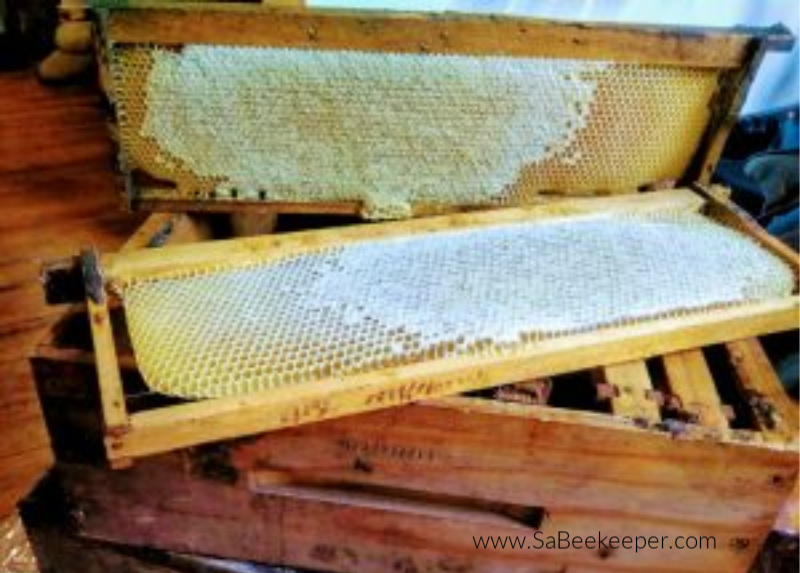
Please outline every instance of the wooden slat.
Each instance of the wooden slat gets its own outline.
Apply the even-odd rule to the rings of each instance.
[[[750,214],[730,200],[724,187],[714,185],[708,186],[696,184],[692,187],[708,201],[704,209],[707,214],[725,225],[738,230],[750,236],[764,248],[783,259],[794,271],[796,278],[798,275],[798,265],[800,265],[800,254],[776,237],[767,232]]]
[[[602,368],[602,377],[605,382],[614,386],[617,390],[617,395],[611,398],[612,413],[653,424],[660,421],[660,414],[659,407],[651,395],[653,388],[645,361],[634,361],[625,363],[612,365]]]
[[[88,249],[82,253],[81,262],[85,284],[87,309],[95,356],[101,406],[106,429],[111,435],[128,425],[128,421],[125,398],[120,372],[112,326],[108,308],[108,300],[103,283],[103,278],[98,267],[98,258],[95,251]]]
[[[182,213],[178,214],[170,213],[152,213],[120,249],[120,252],[124,252],[153,247],[159,247],[167,243],[174,245],[178,244],[195,243],[210,239],[212,235],[208,221],[194,215]]]
[[[389,496],[374,488],[349,489],[263,483],[257,476],[244,475],[234,483],[224,483],[198,475],[186,458],[174,454],[141,462],[128,471],[113,475],[93,468],[72,466],[62,468],[67,490],[83,516],[80,526],[83,536],[131,545],[195,552],[250,561],[282,564],[315,570],[387,573],[399,571],[459,571],[520,573],[534,571],[697,573],[715,571],[745,573],[770,525],[762,518],[723,521],[709,516],[705,520],[659,519],[648,514],[646,505],[639,506],[644,512],[596,511],[572,504],[567,497],[560,506],[530,507],[529,514],[547,512],[538,526],[497,509],[450,503],[447,498]],[[656,550],[563,548],[476,548],[473,536],[525,537],[530,545],[537,530],[544,539],[563,530],[572,536],[603,535],[662,535],[672,542],[679,536],[714,536],[717,549],[695,550]],[[533,483],[527,490],[533,500],[538,489],[536,471],[523,471]],[[669,492],[661,498],[679,508],[685,504]]]
[[[101,260],[105,275],[109,281],[151,278],[174,272],[175,268],[201,268],[218,263],[233,264],[252,261],[257,252],[260,261],[266,261],[273,257],[301,254],[321,247],[435,232],[446,232],[456,228],[463,229],[540,220],[574,219],[622,213],[643,213],[665,211],[698,211],[706,202],[694,192],[686,188],[648,193],[590,198],[572,198],[545,204],[472,213],[465,213],[373,225],[358,225],[280,235],[269,235],[189,245],[171,246],[155,251],[146,249],[117,254],[104,254]]]
[[[765,330],[788,330],[796,326],[797,301],[766,302],[756,307],[737,307],[716,311],[714,323],[698,323],[690,317],[667,319],[620,328],[545,341],[524,356],[501,358],[482,358],[462,357],[403,366],[311,384],[280,388],[235,398],[219,398],[137,413],[130,416],[131,426],[125,431],[107,438],[107,452],[110,458],[136,457],[212,441],[230,438],[372,410],[395,406],[421,399],[448,395],[602,365],[628,361],[656,355],[662,352],[695,348],[726,337],[733,339],[743,338]]]
[[[798,405],[786,392],[760,342],[756,339],[750,339],[733,341],[726,344],[732,365],[736,373],[737,383],[745,400],[753,406],[753,419],[765,435],[775,434],[778,439],[796,441],[800,427],[800,416],[798,412]]]
[[[42,86],[29,70],[0,73],[0,209],[5,215],[0,222],[0,367],[0,432],[7,449],[0,462],[0,516],[6,515],[53,462],[27,360],[36,343],[45,336],[54,314],[45,305],[39,277],[41,261],[76,254],[81,245],[92,244],[103,250],[116,249],[133,229],[141,217],[121,212],[101,102],[96,90],[88,86],[62,86],[57,89]]]
[[[152,213],[142,224],[128,239],[120,248],[120,252],[130,251],[145,248],[150,244],[154,237],[169,230],[180,215],[160,213]]]
[[[672,393],[679,398],[683,409],[697,418],[697,423],[709,427],[723,429],[728,428],[728,422],[717,390],[711,373],[704,357],[702,350],[695,349],[663,355],[663,361],[669,387]]]
[[[108,20],[108,38],[115,43],[152,43],[164,45],[201,44],[268,46],[287,48],[365,50],[398,53],[429,53],[572,58],[581,58],[696,67],[735,68],[743,64],[755,34],[768,37],[767,29],[738,31],[703,28],[651,27],[598,24],[575,24],[526,18],[446,14],[413,14],[359,11],[272,9],[249,5],[196,4],[189,9],[182,7],[112,11]]]

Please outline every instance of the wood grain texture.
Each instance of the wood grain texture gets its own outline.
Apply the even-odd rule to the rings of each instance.
[[[694,349],[685,351],[667,354],[662,357],[670,390],[680,401],[682,409],[694,417],[698,424],[709,427],[723,429],[728,428],[728,422],[714,381],[701,349]]]
[[[0,209],[5,215],[0,221],[0,389],[0,430],[3,436],[0,455],[0,515],[6,515],[51,462],[51,454],[26,360],[28,354],[60,310],[44,306],[42,290],[38,278],[40,265],[44,260],[75,254],[82,245],[95,244],[104,249],[116,248],[133,229],[137,220],[120,212],[115,179],[112,170],[112,157],[99,98],[91,87],[45,88],[36,81],[32,72],[0,74]]]
[[[755,339],[730,342],[726,345],[732,365],[736,373],[739,386],[751,409],[754,420],[761,431],[772,439],[796,444],[800,427],[800,417],[797,403],[788,395],[763,348]]]
[[[526,18],[472,15],[326,10],[271,9],[250,5],[200,4],[187,8],[120,10],[112,11],[108,23],[108,37],[115,43],[149,43],[172,45],[189,43],[268,46],[290,48],[377,50],[398,53],[429,53],[604,59],[631,62],[702,67],[734,68],[742,65],[757,30],[722,31],[705,28],[663,28],[600,24],[575,24]]]
[[[608,366],[602,369],[604,381],[616,387],[616,395],[611,398],[612,411],[616,414],[644,421],[648,423],[657,423],[660,419],[659,407],[652,395],[653,388],[647,368],[646,363],[642,361],[634,361],[625,363]]]
[[[497,506],[465,505],[447,497],[404,496],[399,492],[322,486],[260,483],[245,479],[226,483],[204,475],[186,457],[186,451],[150,458],[121,473],[87,466],[61,466],[67,490],[81,514],[81,534],[91,538],[142,546],[329,571],[411,571],[450,572],[596,571],[678,573],[717,571],[745,573],[770,525],[763,517],[752,522],[657,518],[647,512],[614,510],[602,512],[563,500],[566,505],[547,506],[542,523],[532,523]],[[529,541],[538,530],[543,538],[566,530],[573,536],[597,535],[597,530],[621,535],[715,536],[718,549],[702,551],[653,551],[564,549],[560,550],[476,549],[472,536],[525,536]],[[680,493],[664,500],[682,506]],[[522,515],[534,514],[536,507],[525,507]],[[535,498],[538,487],[530,487],[528,493]]]

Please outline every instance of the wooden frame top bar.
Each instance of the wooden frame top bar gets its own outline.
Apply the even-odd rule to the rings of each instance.
[[[209,3],[161,6],[143,3],[134,9],[112,9],[108,15],[106,35],[112,44],[149,43],[170,46],[189,44],[208,44],[327,50],[353,50],[407,53],[425,53],[590,59],[693,67],[736,68],[746,63],[753,41],[766,42],[777,49],[792,45],[792,36],[785,27],[735,29],[635,26],[559,22],[517,17],[444,13],[416,13],[273,8],[258,5]]]
[[[616,213],[699,211],[706,202],[701,196],[687,188],[655,192],[591,198],[571,198],[556,202],[516,208],[510,208],[414,219],[374,225],[358,225],[277,235],[266,235],[194,244],[168,246],[156,251],[147,249],[102,255],[101,264],[106,282],[125,282],[136,279],[156,278],[173,273],[177,267],[184,270],[219,265],[232,265],[251,262],[256,258],[262,262],[278,257],[302,254],[334,244],[338,246],[355,242],[379,240],[452,230],[510,224],[542,219],[551,221],[562,218],[601,217]]]

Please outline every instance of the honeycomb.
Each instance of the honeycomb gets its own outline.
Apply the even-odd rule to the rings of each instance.
[[[124,306],[136,359],[146,383],[158,392],[189,398],[233,396],[393,367],[456,356],[491,357],[527,352],[546,339],[669,316],[698,313],[722,306],[789,296],[796,282],[790,267],[747,237],[700,214],[683,212],[553,219],[380,239],[323,247],[313,251],[260,260],[258,251],[251,261],[204,269],[176,269],[167,275],[115,284]]]
[[[709,121],[709,104],[717,89],[719,70],[564,59],[391,53],[187,45],[178,50],[149,45],[122,45],[111,48],[110,62],[126,167],[174,184],[174,190],[160,190],[157,198],[308,203],[358,202],[365,217],[377,219],[409,217],[422,209],[439,210],[462,206],[515,205],[529,202],[542,192],[571,194],[632,191],[640,186],[680,177],[688,166]]]

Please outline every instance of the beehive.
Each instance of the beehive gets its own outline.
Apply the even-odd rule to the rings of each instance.
[[[61,503],[73,530],[57,525],[59,536],[77,535],[65,548],[77,546],[88,563],[121,560],[144,569],[156,558],[165,571],[182,571],[194,563],[192,556],[157,557],[156,549],[235,560],[239,563],[216,564],[226,572],[253,562],[324,571],[552,571],[556,570],[694,572],[710,571],[746,572],[797,478],[797,407],[780,386],[760,343],[753,339],[665,355],[469,395],[441,399],[149,456],[123,471],[109,469],[105,462],[105,434],[92,341],[86,313],[72,311],[64,316],[33,357],[34,374],[59,465],[51,481],[57,495],[38,500],[50,517]],[[475,548],[472,536],[550,536],[562,530],[573,536],[586,534],[682,536],[714,538],[715,549],[634,551],[589,549],[541,550]],[[117,342],[128,407],[133,413],[168,407],[175,401],[150,390],[137,369],[125,328],[117,329]],[[60,562],[59,545],[45,540],[37,546],[48,562]],[[124,318],[118,308],[111,316],[116,323]],[[29,525],[38,533],[42,527],[35,521]]]
[[[671,30],[559,24],[507,18],[273,10],[249,5],[111,10],[105,19],[105,51],[132,207],[165,210],[352,214],[381,219],[501,206],[511,208],[352,227],[209,242],[190,217],[156,215],[120,254],[83,253],[79,272],[88,313],[66,318],[33,360],[37,381],[59,461],[57,478],[71,502],[81,536],[107,542],[333,571],[746,571],[797,476],[797,409],[782,391],[755,336],[797,327],[797,258],[706,184],[752,72],[767,47],[786,40],[776,31]],[[588,524],[635,535],[715,535],[722,547],[707,552],[483,552],[474,548],[473,534],[587,533]],[[728,254],[763,271],[750,274],[725,263]],[[192,244],[143,250],[188,237]],[[337,344],[319,345],[323,333]]]

